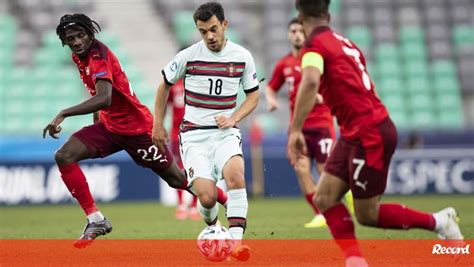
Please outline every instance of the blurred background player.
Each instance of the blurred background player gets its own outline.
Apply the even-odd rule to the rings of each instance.
[[[318,183],[315,202],[325,218],[333,236],[345,253],[346,266],[367,266],[367,262],[362,257],[356,241],[354,226],[349,212],[341,202],[342,196],[349,190],[353,192],[356,218],[360,224],[373,227],[399,229],[419,228],[436,232],[441,239],[456,240],[463,240],[457,221],[457,214],[454,208],[447,208],[433,214],[414,210],[400,204],[381,204],[380,200],[386,187],[389,165],[397,144],[397,131],[385,107],[376,95],[374,85],[367,72],[364,56],[357,46],[348,39],[332,30],[329,26],[330,16],[328,10],[330,0],[297,0],[296,5],[307,39],[302,51],[302,79],[297,96],[295,113],[288,143],[288,152],[293,164],[307,151],[304,135],[301,131],[305,118],[312,108],[319,90],[340,125],[341,136],[326,163],[324,171]],[[342,240],[354,240],[349,242]]]
[[[69,14],[62,16],[56,30],[63,45],[68,45],[72,52],[72,59],[76,64],[81,78],[92,97],[79,104],[60,111],[51,122],[43,129],[43,139],[48,132],[50,136],[57,139],[61,129],[60,125],[66,117],[94,113],[94,124],[83,128],[73,134],[54,155],[64,183],[73,197],[78,201],[87,216],[87,224],[80,238],[73,244],[77,247],[81,248],[88,245],[97,237],[111,232],[112,228],[111,224],[98,209],[92,196],[85,176],[77,162],[91,158],[106,157],[122,150],[126,151],[138,165],[152,170],[167,182],[173,188],[187,189],[187,181],[183,172],[176,164],[171,153],[166,146],[159,150],[152,142],[151,135],[153,119],[151,114],[147,107],[141,104],[131,87],[127,77],[118,60],[111,50],[94,37],[100,30],[100,26],[84,14]]]
[[[319,174],[322,174],[324,164],[335,142],[335,131],[333,123],[333,119],[329,109],[324,103],[315,105],[305,120],[303,127],[303,132],[308,148],[308,154],[299,158],[297,162],[293,166],[296,173],[301,190],[305,197],[308,203],[312,208],[315,216],[310,222],[303,225],[307,228],[321,227],[326,226],[324,217],[313,202],[316,186],[311,173],[312,165],[314,159],[316,162],[316,168]],[[291,45],[291,52],[277,62],[272,75],[265,92],[269,111],[271,112],[275,110],[279,107],[276,95],[282,87],[285,82],[288,86],[288,96],[290,112],[290,121],[293,116],[297,91],[301,78],[301,71],[300,50],[305,40],[304,29],[296,17],[288,23],[288,39]],[[347,197],[349,209],[353,206],[352,201],[352,196],[348,192]]]
[[[174,158],[179,168],[183,169],[183,165],[181,159],[179,144],[179,133],[180,125],[183,119],[185,110],[184,99],[184,89],[183,78],[170,88],[169,94],[168,103],[172,108],[172,115],[171,113],[172,123],[170,133],[170,142],[171,150],[173,153]],[[201,218],[197,209],[197,196],[192,195],[191,203],[187,206],[183,195],[185,190],[177,189],[177,206],[175,214],[176,219],[180,220],[184,220],[188,218],[192,220],[199,220]]]
[[[168,138],[163,124],[164,106],[169,93],[169,87],[184,77],[185,89],[185,113],[180,133],[180,140],[184,166],[186,170],[189,182],[199,199],[199,212],[208,226],[218,223],[218,214],[216,182],[225,178],[228,190],[228,198],[226,214],[229,224],[229,230],[237,245],[231,255],[235,260],[246,261],[250,255],[250,247],[240,244],[246,227],[248,206],[246,186],[244,175],[244,163],[240,130],[235,126],[256,108],[259,94],[258,89],[259,83],[253,58],[248,50],[225,38],[225,33],[228,24],[222,6],[214,1],[199,6],[193,15],[194,21],[201,36],[202,40],[177,54],[174,59],[163,68],[163,80],[157,91],[155,107],[155,120],[153,130],[153,141],[159,147],[165,146]],[[246,98],[239,108],[235,110],[238,92],[242,84]]]

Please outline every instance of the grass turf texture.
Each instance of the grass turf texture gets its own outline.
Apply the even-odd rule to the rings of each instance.
[[[163,206],[157,202],[125,202],[123,203],[100,204],[99,208],[112,222],[114,229],[112,233],[100,239],[195,239],[205,225],[202,221],[177,221],[174,217],[174,207]],[[74,239],[79,236],[85,223],[85,218],[79,206],[75,204],[69,205],[50,205],[4,206],[0,207],[0,239]],[[251,239],[331,239],[328,228],[306,229],[302,226],[312,218],[311,211],[303,198],[267,198],[265,199],[251,199],[249,203],[249,219],[246,238]],[[474,196],[460,195],[425,195],[412,197],[400,196],[384,196],[383,203],[398,202],[413,208],[430,212],[434,212],[448,206],[453,206],[460,214],[460,224],[462,232],[466,239],[474,239]],[[357,237],[363,239],[437,239],[436,235],[430,232],[416,229],[408,231],[392,230],[383,230],[356,225]],[[222,206],[219,217],[223,225],[227,225]]]

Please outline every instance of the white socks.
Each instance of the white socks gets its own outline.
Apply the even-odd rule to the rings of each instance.
[[[88,215],[87,214],[87,218],[90,223],[94,222],[98,222],[104,220],[105,216],[104,218],[103,214],[99,211],[92,213]]]
[[[242,240],[244,231],[245,230],[247,214],[248,210],[248,205],[246,189],[242,188],[243,189],[237,189],[229,190],[228,193],[227,211],[227,215],[229,222],[229,230],[234,240]]]
[[[218,206],[217,202],[211,209],[208,209],[202,206],[199,200],[197,205],[198,209],[198,210],[204,220],[207,224],[212,223],[216,218],[218,214]]]

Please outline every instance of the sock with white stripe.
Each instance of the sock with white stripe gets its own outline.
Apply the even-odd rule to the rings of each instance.
[[[247,219],[248,205],[246,189],[242,188],[243,189],[234,189],[228,191],[227,216],[229,224],[229,230],[234,240],[242,240],[245,231]]]

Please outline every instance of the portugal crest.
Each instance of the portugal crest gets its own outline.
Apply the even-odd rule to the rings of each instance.
[[[231,77],[234,76],[235,71],[235,67],[234,64],[230,63],[227,65],[227,71]]]

